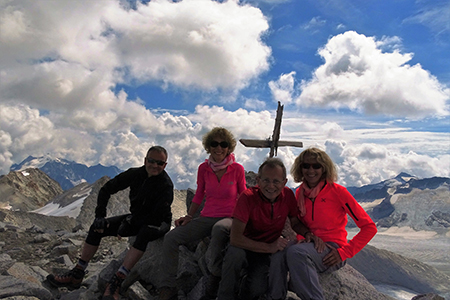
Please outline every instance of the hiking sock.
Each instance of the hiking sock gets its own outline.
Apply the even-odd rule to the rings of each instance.
[[[86,270],[87,267],[89,263],[81,259],[79,259],[77,265],[80,266],[83,271]]]
[[[118,272],[119,272],[125,275],[125,276],[129,276],[128,275],[130,272],[130,270],[126,269],[123,265],[119,268]]]

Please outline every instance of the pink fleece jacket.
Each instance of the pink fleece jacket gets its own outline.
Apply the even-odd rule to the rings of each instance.
[[[205,199],[205,204],[203,209],[201,212],[201,216],[208,217],[231,217],[239,195],[246,189],[245,172],[243,166],[235,162],[228,166],[225,174],[224,174],[219,182],[217,177],[209,165],[205,161],[198,167],[197,182],[197,189],[194,197],[192,201],[200,205],[204,197]]]

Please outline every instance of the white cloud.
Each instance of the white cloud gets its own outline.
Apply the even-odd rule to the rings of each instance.
[[[395,176],[402,172],[405,172],[423,178],[437,176],[450,177],[450,170],[448,167],[450,164],[450,155],[440,155],[436,157],[431,157],[427,155],[420,155],[412,151],[402,153],[398,149],[387,145],[373,144],[348,145],[335,141],[325,141],[326,150],[338,166],[339,170],[339,182],[346,186],[359,186],[378,182]]]
[[[245,108],[253,110],[258,110],[265,109],[266,107],[266,103],[263,101],[262,101],[255,99],[246,99],[244,105]]]
[[[321,19],[321,17],[313,17],[308,23],[303,26],[304,29],[307,30],[315,30],[319,27],[321,27],[325,25],[326,24],[326,20]]]
[[[197,166],[208,157],[201,143],[202,136],[213,127],[220,126],[228,128],[238,138],[267,138],[272,134],[274,118],[274,114],[267,111],[258,112],[241,109],[229,111],[217,106],[198,106],[193,114],[182,116],[175,116],[168,112],[159,115],[155,115],[141,107],[157,128],[145,130],[137,126],[125,125],[120,130],[111,125],[99,130],[82,130],[74,126],[65,124],[53,115],[42,116],[38,110],[24,106],[13,106],[1,105],[0,116],[0,172],[7,173],[12,162],[19,162],[29,155],[39,156],[48,153],[53,155],[82,163],[91,164],[115,165],[122,169],[141,165],[143,157],[150,146],[158,144],[166,147],[169,153],[169,162],[167,169],[178,189],[195,188]],[[450,145],[446,134],[407,131],[393,126],[391,129],[376,129],[377,124],[371,125],[375,128],[345,130],[345,121],[330,118],[325,124],[322,118],[315,116],[301,116],[293,117],[290,112],[283,121],[281,139],[304,141],[304,147],[318,146],[327,151],[340,168],[340,183],[351,186],[372,183],[392,177],[403,171],[420,177],[441,176],[450,176],[449,171],[450,157],[447,150]],[[270,149],[258,149],[246,148],[238,142],[235,152],[237,160],[247,170],[256,172],[259,166],[268,155]],[[296,156],[301,153],[302,149],[296,148],[280,147],[277,154],[285,163],[289,171]],[[429,149],[434,153],[443,153],[432,156],[424,153],[418,154],[421,149],[425,149],[427,144],[439,145],[441,149],[435,147]],[[289,186],[297,186],[289,176]],[[126,123],[117,118],[116,122]]]
[[[7,173],[12,163],[18,163],[29,155],[38,156],[48,154],[86,164],[115,165],[122,169],[141,165],[144,156],[149,147],[156,144],[166,147],[169,153],[168,171],[179,189],[195,186],[197,167],[207,156],[201,144],[202,135],[215,126],[222,126],[231,130],[237,138],[251,138],[266,139],[272,134],[275,112],[266,110],[265,102],[256,98],[245,98],[245,109],[229,110],[220,106],[198,105],[194,112],[151,110],[139,99],[132,100],[125,91],[113,92],[118,84],[151,82],[164,88],[185,91],[229,92],[227,101],[269,68],[271,49],[261,40],[268,30],[268,21],[259,9],[233,1],[222,2],[202,0],[173,2],[164,0],[151,1],[147,5],[137,4],[135,11],[121,6],[119,1],[17,1],[0,1],[0,151],[0,174]],[[356,109],[360,106],[364,112],[394,114],[402,116],[446,115],[445,101],[448,94],[434,77],[418,65],[408,66],[411,55],[398,52],[399,39],[386,37],[380,41],[350,32],[331,38],[320,53],[326,62],[316,70],[313,80],[303,83],[301,97],[295,81],[295,72],[283,74],[269,85],[275,100],[288,104],[295,100],[301,106],[320,106]],[[355,127],[355,118],[317,113],[289,111],[285,109],[281,133],[281,139],[303,141],[305,146],[318,145],[327,150],[339,166],[343,185],[358,185],[379,181],[406,171],[418,176],[449,176],[448,134],[413,130],[400,122],[380,125],[363,120]],[[237,143],[236,158],[248,170],[255,171],[268,154],[270,149],[249,149]],[[301,149],[280,147],[277,153],[289,169]],[[290,177],[289,186],[296,186]],[[317,26],[324,21],[316,19]]]
[[[40,109],[65,109],[69,111],[87,106],[103,107],[111,103],[102,103],[101,95],[121,82],[155,82],[163,87],[190,88],[209,91],[222,90],[234,95],[268,68],[271,49],[260,39],[268,29],[268,21],[259,9],[233,1],[221,2],[206,0],[173,2],[166,0],[152,1],[145,5],[138,2],[136,10],[121,6],[119,1],[30,1],[3,2],[0,6],[0,46],[1,58],[0,89],[2,101],[11,100],[23,102]]]
[[[120,38],[116,39],[116,47],[130,76],[141,81],[155,80],[183,87],[192,87],[209,90],[220,89],[240,89],[248,85],[250,80],[268,69],[268,59],[272,51],[261,40],[261,35],[268,31],[268,22],[259,9],[246,5],[241,5],[236,1],[219,2],[206,0],[176,2],[159,0],[137,5],[137,10],[124,10],[105,16],[108,23]]]
[[[289,104],[292,102],[293,92],[294,94],[295,76],[296,72],[293,71],[287,74],[282,74],[277,81],[270,81],[268,84],[271,91],[273,97],[275,101],[279,101],[283,104]]]
[[[444,0],[442,1],[435,1],[427,3],[426,1],[419,1],[416,3],[420,5],[420,10],[414,16],[406,18],[404,21],[406,23],[419,23],[425,25],[431,29],[437,36],[448,36],[450,33],[450,26],[449,22],[450,18],[450,3]]]
[[[438,82],[436,78],[418,64],[411,66],[406,63],[412,58],[412,54],[403,54],[396,50],[392,52],[382,52],[383,41],[391,45],[393,40],[387,38],[378,42],[373,38],[351,31],[332,37],[319,53],[324,60],[324,64],[316,69],[311,80],[301,82],[301,95],[296,99],[296,103],[301,106],[325,106],[337,108],[348,108],[368,114],[380,114],[405,117],[422,117],[432,115],[444,116],[449,114],[446,102],[450,97],[450,90]]]

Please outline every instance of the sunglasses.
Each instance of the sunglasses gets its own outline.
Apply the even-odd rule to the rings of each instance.
[[[210,144],[210,146],[214,148],[219,146],[219,144],[221,148],[228,148],[229,144],[228,142],[224,141],[220,142],[220,143],[216,141],[212,141]]]
[[[157,160],[147,157],[146,159],[148,163],[153,164],[151,163],[155,163],[159,166],[162,166],[167,163],[165,161]]]
[[[311,166],[313,169],[317,169],[315,170],[322,168],[322,165],[318,163],[311,164],[309,163],[302,163],[302,165],[301,165],[303,169],[309,169]]]

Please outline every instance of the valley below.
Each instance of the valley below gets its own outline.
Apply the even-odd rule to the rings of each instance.
[[[432,231],[417,231],[409,227],[392,227],[390,228],[378,228],[378,232],[368,244],[379,249],[387,250],[403,256],[417,260],[433,267],[445,274],[450,276],[450,231],[446,231],[439,233]],[[399,286],[383,284],[371,283],[381,292],[397,299],[402,300],[408,300],[419,293]],[[348,230],[348,240],[358,233],[358,228],[352,228]],[[446,299],[450,299],[450,295],[443,295]]]

